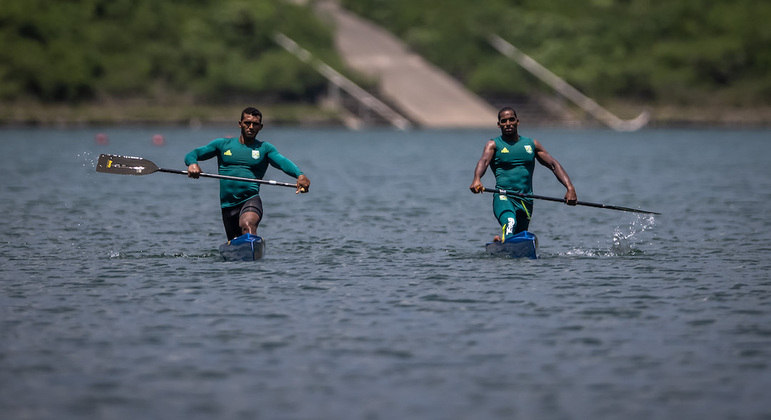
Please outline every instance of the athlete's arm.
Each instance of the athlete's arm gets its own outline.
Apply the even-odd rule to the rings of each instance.
[[[211,158],[217,156],[218,146],[220,139],[217,139],[204,146],[195,149],[187,154],[184,159],[185,163],[188,167],[188,176],[192,178],[198,178],[200,173],[202,172],[198,164],[198,160],[206,160]]]
[[[474,193],[480,193],[484,191],[484,186],[481,181],[481,180],[492,160],[495,153],[495,141],[493,140],[488,141],[483,150],[483,153],[474,170],[474,178],[470,186],[470,190]]]
[[[310,181],[297,166],[290,160],[279,153],[274,147],[270,147],[267,157],[270,164],[286,173],[286,174],[297,178],[297,188],[296,193],[305,193],[309,191]]]
[[[554,173],[557,178],[567,189],[564,199],[567,205],[575,205],[577,201],[577,197],[575,189],[567,173],[559,162],[547,152],[537,140],[533,139],[536,150],[535,156],[539,163],[548,168]]]

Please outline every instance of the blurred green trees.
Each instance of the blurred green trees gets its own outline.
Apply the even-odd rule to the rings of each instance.
[[[317,53],[330,54],[332,42],[329,30],[320,24],[309,9],[278,0],[80,0],[58,1],[34,0],[3,0],[0,12],[0,100],[14,100],[28,97],[44,101],[80,101],[103,97],[164,99],[169,96],[215,101],[224,101],[257,95],[263,100],[278,100],[310,98],[325,87],[325,82],[317,73],[287,53],[272,41],[274,31],[287,31]]]
[[[501,56],[486,41],[490,33],[498,34],[592,97],[679,104],[769,105],[771,99],[771,3],[766,0],[584,0],[487,0],[480,2],[453,0],[341,0],[346,7],[389,28],[419,52],[484,96],[524,95],[546,87],[509,60]],[[72,102],[104,98],[140,98],[224,102],[259,96],[260,101],[310,100],[325,88],[326,83],[316,72],[278,47],[271,39],[276,31],[284,32],[332,64],[340,64],[333,50],[331,32],[305,7],[281,0],[3,0],[0,9],[0,100],[11,101],[28,98],[44,101]]]
[[[590,96],[682,104],[707,102],[740,105],[771,105],[771,2],[763,0],[587,0],[487,0],[480,2],[453,0],[342,0],[346,7],[387,27],[436,64],[450,72],[481,95],[524,94],[545,87],[511,61],[502,58],[486,41],[490,33],[498,34]]]

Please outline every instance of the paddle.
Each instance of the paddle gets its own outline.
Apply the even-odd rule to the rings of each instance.
[[[97,172],[127,175],[146,175],[159,172],[187,175],[187,171],[160,168],[153,162],[143,158],[135,157],[106,154],[100,154],[96,167]],[[250,182],[296,188],[296,184],[267,180],[231,176],[215,174],[199,173],[200,176],[205,177],[238,181]]]
[[[565,203],[564,199],[528,194],[517,193],[501,189],[484,188],[484,191],[504,195],[525,198],[530,198]],[[577,201],[576,205],[588,206],[593,207],[615,210],[640,213],[649,214],[660,215],[661,213],[636,209],[632,208],[588,202]]]

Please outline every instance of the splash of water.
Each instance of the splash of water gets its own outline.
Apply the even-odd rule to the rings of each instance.
[[[652,229],[655,224],[655,219],[653,215],[637,215],[637,218],[624,229],[621,225],[615,228],[612,240],[613,243],[610,250],[611,255],[634,255],[639,252],[634,246],[639,242],[639,234],[648,230]]]
[[[574,248],[563,253],[561,255],[576,257],[602,257],[631,256],[641,254],[644,252],[637,247],[642,240],[641,233],[653,228],[655,224],[655,220],[653,215],[637,215],[636,219],[626,226],[617,226],[614,230],[612,240],[612,245],[608,248],[601,247],[597,248]]]
[[[96,169],[96,164],[98,157],[93,154],[94,153],[88,152],[82,152],[75,155],[76,159],[81,162],[81,166],[85,168],[92,169]]]

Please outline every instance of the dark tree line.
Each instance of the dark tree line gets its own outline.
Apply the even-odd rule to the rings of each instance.
[[[490,33],[498,34],[591,96],[681,104],[706,103],[741,105],[771,105],[771,2],[764,0],[588,0],[488,0],[481,2],[454,0],[343,0],[343,5],[389,28],[416,50],[484,96],[528,94],[546,87],[499,53],[485,40]],[[312,101],[327,85],[320,75],[275,44],[271,38],[277,30],[288,34],[329,62],[341,67],[333,50],[331,32],[305,7],[281,0],[4,0],[0,12],[0,100],[85,101],[102,98],[184,99],[219,102],[257,96],[263,101]]]
[[[84,101],[103,97],[164,99],[169,96],[211,101],[225,101],[233,97],[257,95],[276,100],[312,98],[326,86],[324,80],[311,69],[276,45],[271,38],[276,31],[288,32],[305,46],[322,55],[332,55],[330,31],[315,18],[309,9],[278,0],[80,0],[58,1],[34,0],[4,0],[0,12],[0,100],[15,100],[28,97],[45,101]]]

